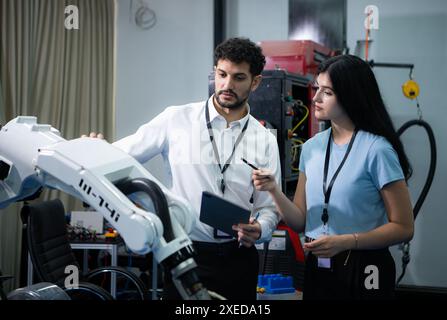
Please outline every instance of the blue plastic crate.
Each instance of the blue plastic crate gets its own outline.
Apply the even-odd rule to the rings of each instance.
[[[271,294],[275,294],[288,293],[295,292],[295,288],[293,286],[293,278],[290,276],[284,276],[280,274],[271,274],[267,275],[258,275],[258,287],[265,288],[265,292]]]

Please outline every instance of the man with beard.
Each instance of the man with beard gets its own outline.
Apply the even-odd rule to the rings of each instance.
[[[254,244],[269,241],[278,221],[273,202],[268,193],[256,192],[251,180],[252,169],[241,161],[242,157],[255,166],[270,169],[279,184],[280,178],[280,166],[277,142],[275,136],[264,128],[257,120],[250,115],[250,108],[247,102],[250,94],[259,86],[265,59],[259,46],[244,38],[232,38],[220,44],[215,50],[215,93],[206,101],[178,106],[169,107],[150,122],[140,127],[137,132],[114,143],[118,147],[142,163],[161,153],[171,181],[170,190],[186,199],[196,212],[198,219],[200,211],[202,192],[207,191],[218,195],[250,211],[252,215],[248,224],[240,224],[232,227],[238,234],[237,239],[198,221],[190,235],[197,253],[195,259],[199,267],[199,276],[207,289],[214,291],[229,299],[256,299],[256,290],[258,270],[258,254]],[[166,278],[163,296],[168,299],[180,298],[172,283]]]

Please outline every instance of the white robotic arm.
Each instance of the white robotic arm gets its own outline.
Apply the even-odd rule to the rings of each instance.
[[[192,244],[185,231],[189,232],[195,222],[196,216],[187,202],[171,193],[132,157],[103,140],[91,138],[82,138],[71,140],[64,140],[57,130],[48,125],[37,124],[36,117],[17,117],[0,129],[0,208],[29,197],[43,187],[55,188],[81,199],[103,215],[121,235],[129,248],[136,253],[143,254],[152,251],[155,259],[170,270],[181,295],[186,299],[196,299],[209,298],[205,289],[201,286],[193,271],[196,265],[192,257]],[[155,195],[162,199],[151,199],[167,203],[168,209],[164,217],[158,212],[150,212],[137,207],[117,186],[124,186],[134,180],[151,183],[147,188],[158,189]],[[168,230],[170,235],[168,240],[164,235]],[[141,197],[135,192],[136,198]]]

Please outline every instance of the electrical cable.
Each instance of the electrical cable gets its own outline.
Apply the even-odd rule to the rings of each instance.
[[[407,81],[403,86],[403,92],[406,97],[412,100],[415,99],[416,101],[418,115],[418,119],[408,121],[401,126],[397,131],[398,136],[400,136],[409,128],[413,126],[420,126],[424,128],[428,136],[430,147],[430,166],[424,186],[413,209],[413,215],[415,220],[423,204],[431,186],[434,177],[436,166],[437,156],[436,143],[432,129],[430,125],[422,119],[422,112],[417,97],[419,94],[419,87],[412,77],[414,65],[412,64],[390,63],[377,63],[372,60],[369,63],[371,67],[409,68],[410,72],[409,76],[411,83]],[[403,251],[402,262],[402,272],[396,282],[397,287],[405,274],[407,266],[410,261],[410,243],[409,241],[402,244],[401,250]]]
[[[302,146],[304,143],[304,141],[299,139],[296,139],[298,141],[294,142],[293,141],[294,145],[292,147],[292,162],[291,167],[292,171],[299,171],[299,169],[298,167],[294,167],[294,164],[299,160],[298,157],[298,148],[302,147]],[[294,140],[296,140],[295,139],[291,139]]]
[[[302,119],[299,121],[291,131],[291,133],[295,132],[296,129],[307,119],[309,114],[309,110],[307,106],[305,106],[302,102],[300,103],[296,103],[296,105],[304,108],[306,112]]]
[[[165,271],[170,271],[172,279],[181,296],[186,299],[208,300],[210,297],[206,289],[200,281],[196,271],[197,266],[193,258],[194,252],[192,245],[184,245],[177,251],[165,258],[161,263]],[[130,180],[124,180],[118,181],[115,185],[120,191],[127,195],[137,192],[143,192],[151,199],[154,206],[155,212],[161,221],[163,226],[163,237],[168,244],[175,239],[174,231],[171,220],[167,199],[158,184],[153,181],[146,178],[135,178]]]
[[[134,0],[131,0],[129,4],[129,21],[132,21],[131,17],[134,15],[134,21],[137,26],[144,30],[148,30],[155,26],[157,22],[157,19],[155,11],[149,8],[147,2],[140,0],[139,5],[134,14],[133,10],[134,4]]]
[[[398,136],[400,136],[409,128],[413,126],[420,126],[424,128],[428,136],[430,148],[430,162],[429,169],[425,183],[423,188],[414,207],[413,211],[414,219],[415,220],[425,200],[431,186],[434,176],[436,167],[437,155],[436,143],[433,131],[430,125],[426,122],[420,118],[421,119],[411,120],[403,124],[397,131]],[[407,266],[410,261],[410,255],[409,251],[410,247],[410,242],[405,242],[402,247],[403,254],[402,261],[402,270],[401,274],[396,282],[396,287],[403,278],[405,274]]]
[[[370,16],[372,13],[372,11],[369,11],[367,14],[367,26],[366,30],[365,45],[365,61],[368,61],[369,46],[369,42],[370,26]]]
[[[175,239],[174,233],[172,227],[167,201],[165,196],[163,192],[159,186],[154,182],[148,179],[144,178],[136,178],[131,180],[124,180],[117,183],[116,187],[125,194],[130,194],[136,192],[143,192],[149,196],[152,201],[154,205],[155,210],[155,214],[159,217],[162,222],[163,226],[163,235],[166,241],[169,242]]]
[[[298,154],[297,150],[304,142],[305,141],[300,138],[291,138],[292,144],[292,160],[291,167],[292,171],[298,171],[298,167],[294,167],[294,163],[297,162],[297,158]],[[293,136],[293,134],[304,122],[307,119],[309,115],[309,111],[308,107],[303,104],[301,100],[295,100],[295,103],[293,107],[300,107],[304,108],[305,112],[304,116],[302,118],[293,128],[290,132]]]

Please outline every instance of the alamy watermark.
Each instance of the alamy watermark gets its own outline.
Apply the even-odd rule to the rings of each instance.
[[[368,290],[375,289],[379,289],[379,270],[377,266],[373,265],[367,265],[365,269],[364,273],[369,275],[365,278],[364,284],[366,289]]]
[[[77,6],[75,5],[70,5],[66,6],[64,11],[65,15],[65,18],[64,25],[67,30],[78,30],[79,28],[79,10]]]
[[[171,165],[210,165],[216,163],[216,156],[213,149],[213,145],[210,142],[210,138],[208,130],[199,124],[194,124],[188,128],[175,128],[171,129],[169,143],[169,147],[171,151],[169,155],[169,161]],[[273,158],[273,153],[272,144],[276,143],[276,129],[270,129],[266,130],[260,130],[255,134],[245,134],[243,138],[235,149],[230,164],[243,164],[242,158],[246,158],[249,162],[254,163],[263,168],[269,168],[272,164],[268,162]],[[221,164],[224,164],[232,152],[240,131],[238,130],[225,130],[213,129],[213,135],[219,155]]]
[[[377,30],[379,29],[379,10],[377,6],[373,5],[369,5],[365,7],[364,12],[366,16],[364,22],[365,29],[370,30],[372,29]]]
[[[75,265],[67,265],[64,271],[65,274],[68,274],[66,278],[65,279],[64,284],[65,288],[76,289],[78,289],[79,285],[79,270],[77,266]]]

